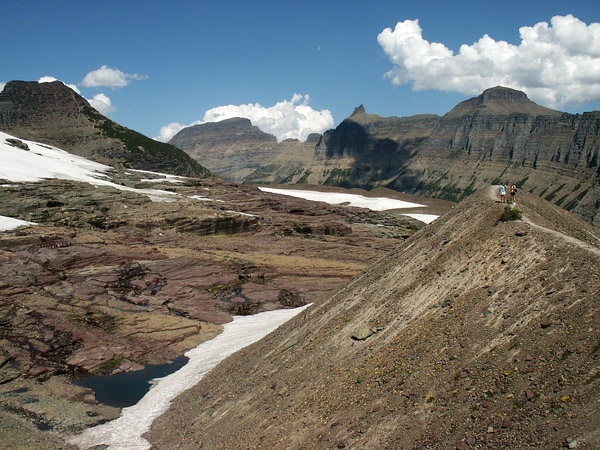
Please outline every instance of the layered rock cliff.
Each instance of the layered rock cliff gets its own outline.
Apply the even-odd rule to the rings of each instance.
[[[209,176],[210,172],[193,159],[176,147],[155,141],[141,134],[115,123],[90,106],[85,99],[59,81],[48,83],[17,81],[10,81],[0,94],[0,130],[21,138],[44,142],[64,149],[71,152],[112,166],[157,171],[179,175],[201,177]]]
[[[315,157],[322,170],[312,166],[313,182],[370,188],[383,185],[397,190],[458,201],[483,185],[503,182],[515,182],[519,188],[546,198],[596,224],[600,223],[600,176],[598,156],[600,149],[600,111],[574,115],[548,109],[531,102],[523,92],[499,87],[487,90],[479,96],[461,103],[444,116],[417,116],[405,118],[384,118],[366,113],[360,108],[334,130],[327,131],[315,151]]]
[[[382,186],[409,193],[458,201],[485,184],[505,182],[515,182],[521,190],[536,194],[578,214],[593,224],[600,224],[600,160],[600,112],[569,114],[542,107],[529,100],[523,92],[497,86],[485,91],[479,96],[461,103],[444,116],[422,115],[407,117],[383,117],[367,113],[362,105],[336,128],[328,131],[321,137],[296,146],[303,151],[290,152],[283,142],[275,147],[272,140],[267,152],[257,140],[252,164],[246,162],[249,154],[235,150],[243,135],[229,133],[225,127],[220,132],[233,138],[233,142],[218,155],[226,160],[230,155],[236,162],[235,180],[256,183],[305,183],[370,188]],[[213,157],[203,149],[193,156],[210,168]],[[231,172],[223,170],[219,173],[225,178],[231,177]],[[229,163],[220,160],[221,168]],[[259,147],[265,153],[261,157]]]
[[[310,135],[305,144],[292,138],[278,143],[276,137],[262,131],[247,119],[241,118],[234,118],[218,122],[195,125],[184,129],[175,135],[169,143],[185,151],[191,156],[215,173],[230,181],[261,181],[267,178],[280,183],[286,183],[293,177],[303,173],[303,168],[311,163],[315,145],[319,141],[320,135]]]

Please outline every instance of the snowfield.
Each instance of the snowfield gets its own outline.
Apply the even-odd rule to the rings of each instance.
[[[431,223],[439,217],[438,215],[431,214],[409,213],[404,213],[406,214],[401,214],[410,217],[425,223],[427,224]]]
[[[9,144],[8,139],[17,139],[10,135],[0,132],[0,157],[2,161],[0,168],[0,179],[16,182],[32,182],[55,178],[87,182],[91,184],[100,185],[101,181],[105,184],[109,181],[99,179],[106,176],[103,172],[111,168],[110,167],[67,152],[58,148],[22,139],[18,140],[27,145],[30,150],[25,150]]]
[[[138,189],[120,185],[109,181],[105,173],[110,167],[67,152],[59,148],[22,139],[18,140],[27,145],[30,150],[25,150],[10,144],[6,139],[17,139],[7,134],[0,131],[0,159],[3,163],[0,169],[0,179],[16,182],[33,182],[53,178],[85,182],[95,186],[107,186],[121,190],[135,192],[149,196],[154,201],[171,201],[176,194],[169,191],[150,189]],[[173,181],[182,177],[146,171],[146,172],[163,176],[168,180]]]
[[[55,147],[23,139],[18,139],[8,134],[0,132],[0,159],[3,163],[0,167],[0,180],[15,182],[34,182],[53,178],[85,182],[95,186],[107,186],[122,190],[135,192],[146,195],[153,201],[162,202],[170,202],[175,201],[176,194],[168,191],[152,189],[137,189],[120,185],[109,181],[105,173],[110,167],[67,152]],[[32,223],[0,216],[0,231],[5,231],[26,225],[32,225]],[[164,176],[167,181],[178,182],[184,177],[148,172],[154,174]],[[24,149],[10,143],[9,139],[14,139],[26,145],[28,149]]]
[[[410,208],[425,207],[425,205],[393,199],[382,197],[366,197],[361,195],[344,193],[311,191],[307,190],[279,189],[263,187],[259,187],[260,191],[301,198],[312,201],[323,202],[334,205],[348,204],[350,206],[365,208],[375,211],[381,211],[395,209],[405,209]],[[402,214],[426,223],[431,223],[440,216],[429,214]]]
[[[15,229],[24,226],[36,225],[35,223],[22,220],[8,217],[4,216],[0,216],[0,231],[7,231]]]

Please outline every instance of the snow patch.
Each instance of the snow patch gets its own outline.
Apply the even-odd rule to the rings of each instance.
[[[236,316],[233,321],[224,325],[223,332],[214,338],[185,353],[190,359],[185,366],[167,377],[156,379],[147,394],[135,405],[123,409],[120,417],[113,421],[87,429],[81,434],[71,438],[68,442],[82,449],[87,449],[100,445],[108,445],[109,450],[146,450],[151,448],[150,443],[141,436],[149,430],[154,420],[166,411],[175,397],[199,382],[203,376],[229,355],[259,340],[305,309],[309,305],[299,308],[270,311],[248,316]]]
[[[350,206],[366,208],[375,211],[380,211],[394,209],[402,209],[409,208],[424,207],[424,205],[393,199],[382,197],[366,197],[361,195],[353,194],[330,192],[324,192],[304,190],[280,189],[262,187],[258,187],[261,191],[301,198],[308,200],[323,202],[330,204],[336,205],[348,203]]]
[[[438,215],[428,214],[421,214],[416,213],[412,214],[404,214],[402,215],[408,216],[415,219],[425,223],[427,224],[431,223],[439,217]]]
[[[249,213],[242,212],[230,210],[228,210],[225,212],[232,213],[248,217],[259,217],[258,215]]]
[[[55,147],[23,139],[18,140],[27,145],[27,150],[9,144],[6,139],[17,139],[10,135],[0,132],[0,159],[3,163],[0,167],[0,179],[16,182],[34,182],[53,178],[85,182],[95,186],[106,186],[126,191],[147,195],[154,201],[174,201],[175,193],[163,190],[137,189],[117,184],[104,179],[108,176],[104,172],[112,168],[110,166],[104,165],[70,153]]]
[[[213,199],[206,197],[198,195],[193,195],[188,197],[188,198],[194,199],[202,201],[214,201]]]
[[[366,197],[361,195],[344,193],[311,191],[307,190],[277,189],[273,188],[259,187],[261,191],[301,198],[312,201],[323,202],[334,205],[347,204],[350,206],[366,208],[375,211],[381,211],[395,209],[402,209],[422,207],[427,206],[420,204],[382,197]],[[438,215],[428,214],[418,214],[403,214],[425,223],[429,224],[439,217]]]
[[[5,231],[9,231],[18,228],[22,226],[36,225],[36,223],[26,221],[9,217],[4,216],[0,216],[0,232]]]
[[[178,183],[182,183],[186,181],[189,177],[175,175],[163,173],[144,170],[134,169],[130,169],[131,172],[145,173],[161,177],[162,178],[143,179],[139,181],[146,182],[161,182]]]

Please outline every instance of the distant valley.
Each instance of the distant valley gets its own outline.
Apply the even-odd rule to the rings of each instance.
[[[521,190],[535,194],[579,215],[592,224],[600,224],[600,111],[571,115],[543,107],[531,102],[523,92],[496,86],[458,105],[444,116],[428,115],[386,118],[367,113],[362,105],[338,126],[322,135],[310,135],[306,142],[287,140],[278,143],[275,137],[262,132],[246,119],[230,119],[222,122],[197,125],[180,131],[170,142],[187,153],[219,176],[231,181],[258,184],[316,184],[369,189],[383,187],[418,195],[458,201],[485,185],[514,181]]]

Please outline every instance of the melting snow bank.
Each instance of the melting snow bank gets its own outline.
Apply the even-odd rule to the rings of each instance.
[[[401,214],[407,216],[408,216],[415,219],[425,223],[428,224],[432,222],[438,218],[439,217],[438,215],[430,214],[409,213],[404,213],[406,214]]]
[[[32,225],[36,225],[35,223],[22,220],[8,217],[4,216],[0,216],[0,231],[7,231],[12,230],[18,228],[22,226]]]
[[[330,204],[337,205],[347,203],[351,206],[366,208],[375,211],[381,211],[393,209],[403,209],[410,208],[425,207],[425,205],[388,198],[382,197],[366,197],[361,195],[353,194],[330,192],[324,192],[304,190],[281,189],[258,187],[261,191],[302,198],[307,200],[324,202]],[[440,216],[430,214],[403,214],[428,224],[432,222]]]
[[[347,203],[351,206],[365,208],[376,211],[380,211],[392,209],[409,208],[424,207],[424,205],[393,199],[382,197],[366,197],[361,195],[353,194],[330,192],[325,192],[302,190],[280,189],[258,187],[261,191],[285,195],[302,198],[307,200],[324,202],[335,205],[340,204]]]
[[[162,178],[146,179],[142,179],[139,181],[152,183],[155,182],[183,183],[188,179],[188,177],[168,174],[163,173],[137,169],[130,169],[131,172],[145,173],[161,177]]]
[[[200,379],[226,357],[242,348],[259,340],[305,309],[308,305],[300,308],[270,311],[250,316],[236,316],[233,321],[224,325],[223,332],[211,340],[203,343],[185,354],[190,358],[188,363],[176,372],[166,377],[157,379],[149,391],[136,405],[123,409],[120,417],[113,421],[91,428],[67,441],[83,450],[100,445],[108,445],[110,450],[146,450],[151,448],[151,444],[141,436],[149,430],[154,420],[168,409],[172,400],[178,395],[198,383]]]
[[[104,172],[112,167],[110,167],[67,152],[55,147],[23,139],[18,139],[0,131],[0,159],[3,163],[0,167],[0,179],[16,182],[36,182],[45,179],[53,178],[85,182],[95,186],[109,186],[121,190],[129,191],[147,195],[154,201],[174,201],[175,193],[163,190],[145,189],[137,189],[124,186],[108,181]]]

